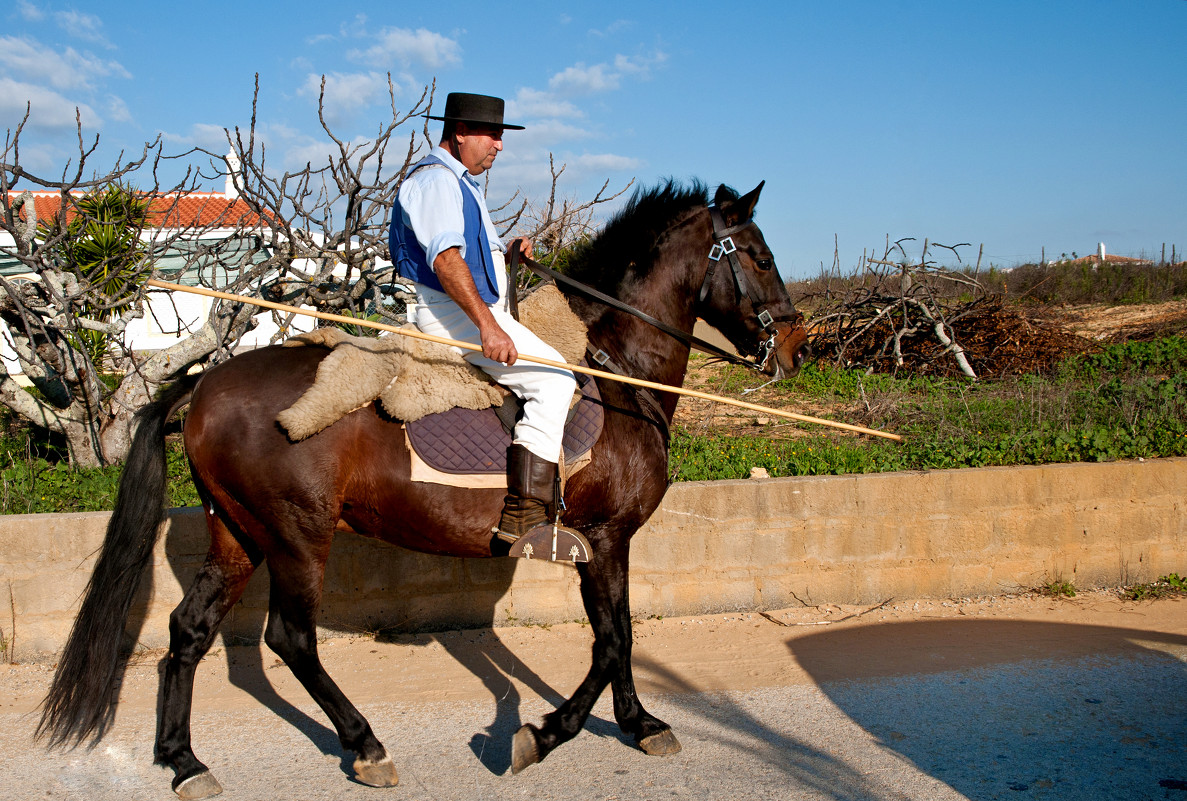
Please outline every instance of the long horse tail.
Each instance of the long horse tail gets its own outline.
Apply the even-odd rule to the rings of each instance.
[[[92,734],[97,743],[112,724],[126,660],[122,656],[124,633],[131,606],[145,568],[149,562],[164,519],[167,484],[165,426],[172,414],[188,403],[199,376],[187,376],[162,390],[158,397],[137,413],[138,424],[123,470],[114,507],[98,559],[47,696],[42,703],[42,715],[35,734],[37,739],[48,737],[48,746],[77,745]]]

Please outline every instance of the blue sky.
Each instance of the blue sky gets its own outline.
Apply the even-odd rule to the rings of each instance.
[[[100,166],[161,132],[171,153],[196,145],[225,151],[222,129],[249,123],[253,74],[260,73],[262,129],[275,164],[295,165],[326,151],[316,120],[317,83],[327,75],[332,126],[342,138],[366,138],[385,120],[387,72],[398,87],[397,103],[407,108],[434,77],[440,92],[471,91],[507,97],[509,120],[529,127],[509,134],[491,177],[492,201],[520,188],[534,196],[547,188],[549,151],[568,166],[560,190],[583,199],[609,178],[612,188],[635,178],[646,186],[669,176],[746,189],[767,180],[757,216],[785,277],[811,276],[832,262],[836,235],[843,270],[855,266],[864,249],[881,251],[887,236],[973,243],[960,254],[971,262],[984,242],[986,261],[1005,266],[1063,252],[1091,253],[1102,240],[1112,254],[1157,256],[1163,243],[1187,246],[1187,0],[994,2],[819,2],[547,3],[211,2],[196,6],[138,2],[68,4],[49,0],[17,0],[0,13],[0,129],[13,128],[31,101],[33,114],[21,148],[23,164],[46,177],[59,174],[72,151],[74,108],[80,108],[86,133],[101,133]]]

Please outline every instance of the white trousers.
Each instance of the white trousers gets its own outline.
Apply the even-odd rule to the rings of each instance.
[[[513,441],[546,461],[557,463],[561,452],[564,425],[576,385],[573,372],[520,360],[511,366],[489,359],[478,352],[454,348],[470,363],[487,373],[498,383],[514,393],[524,402],[523,415],[513,431]],[[481,343],[478,329],[461,308],[444,293],[417,285],[417,304],[410,310],[409,318],[421,331],[434,335],[477,344]],[[565,361],[558,352],[513,318],[506,308],[502,254],[496,253],[496,272],[500,277],[501,300],[490,307],[495,319],[511,338],[520,356],[529,355],[556,361]]]

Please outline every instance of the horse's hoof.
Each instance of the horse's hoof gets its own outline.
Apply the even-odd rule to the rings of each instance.
[[[511,770],[513,774],[517,774],[531,765],[540,761],[539,752],[534,727],[528,724],[521,727],[513,737]]]
[[[667,756],[675,754],[681,751],[682,747],[670,728],[643,738],[638,741],[639,747],[647,754],[653,756]]]
[[[374,787],[383,787],[396,786],[398,782],[398,774],[390,757],[386,756],[378,761],[371,761],[360,758],[355,761],[353,765],[356,780],[363,784]]]
[[[184,801],[192,801],[216,796],[222,793],[223,789],[219,783],[209,771],[203,771],[180,782],[174,789],[178,797]]]

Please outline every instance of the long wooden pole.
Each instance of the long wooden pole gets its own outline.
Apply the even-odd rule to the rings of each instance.
[[[774,416],[831,427],[892,440],[897,442],[903,439],[898,435],[862,427],[785,411],[689,389],[659,383],[538,357],[520,354],[518,358],[525,361],[568,370],[619,382],[736,406]],[[199,295],[248,304],[289,313],[308,316],[332,322],[368,327],[409,337],[478,352],[482,351],[481,345],[427,334],[413,328],[402,328],[382,323],[296,307],[271,301],[228,293],[196,286],[187,286],[151,279],[145,285],[162,289]]]

